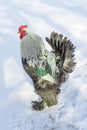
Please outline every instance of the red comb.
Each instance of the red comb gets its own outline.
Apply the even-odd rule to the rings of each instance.
[[[24,28],[28,28],[28,26],[26,25],[21,25],[19,28],[19,32]]]

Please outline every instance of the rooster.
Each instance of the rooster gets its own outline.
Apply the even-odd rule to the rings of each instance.
[[[21,40],[21,59],[23,66],[23,67],[26,72],[31,78],[33,81],[33,82],[35,89],[36,94],[37,94],[41,97],[41,101],[32,101],[32,108],[36,110],[43,110],[44,108],[52,106],[57,104],[58,103],[57,96],[60,92],[60,87],[68,78],[70,73],[73,72],[74,69],[76,64],[75,61],[75,56],[74,51],[75,53],[75,47],[70,40],[67,39],[67,37],[63,37],[63,35],[61,34],[59,34],[53,31],[50,35],[50,38],[46,37],[46,39],[47,43],[51,46],[52,50],[53,51],[50,51],[46,50],[44,43],[41,37],[38,35],[34,33],[29,30],[27,25],[23,25],[18,28],[19,37]]]

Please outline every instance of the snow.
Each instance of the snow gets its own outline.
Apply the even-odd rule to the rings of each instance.
[[[33,1],[25,0],[14,0],[16,1],[8,0],[0,0],[0,130],[87,130],[87,57],[87,28],[86,30],[87,24],[87,0],[83,1],[84,0],[78,0],[74,1],[70,0],[64,1],[66,0],[31,0]],[[18,29],[19,25],[27,24],[31,30],[38,34],[42,37],[44,41],[45,36],[49,36],[51,31],[55,30],[61,33],[65,36],[69,37],[76,47],[76,57],[77,65],[74,72],[70,76],[69,80],[61,87],[61,92],[58,98],[58,105],[46,109],[42,111],[36,111],[32,110],[31,105],[31,100],[37,100],[39,97],[34,93],[34,89],[32,81],[26,74],[23,69],[21,64],[20,53],[20,41],[17,34]],[[45,44],[48,50],[51,48],[45,42]]]

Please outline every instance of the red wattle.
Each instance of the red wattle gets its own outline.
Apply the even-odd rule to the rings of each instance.
[[[19,36],[21,40],[26,34],[27,33],[23,30],[22,32],[21,30],[20,36]]]

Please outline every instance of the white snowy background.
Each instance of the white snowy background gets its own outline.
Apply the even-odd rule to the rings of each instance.
[[[26,0],[0,0],[0,130],[87,130],[87,0],[30,0],[32,1]],[[51,107],[39,112],[32,110],[31,105],[31,100],[37,100],[38,96],[34,92],[32,81],[23,70],[20,57],[20,40],[17,34],[18,27],[26,23],[29,27],[29,29],[38,34],[42,37],[44,41],[45,36],[49,36],[53,30],[63,34],[65,36],[69,37],[76,47],[76,59],[77,65],[75,70],[70,76],[69,80],[65,84],[61,86],[61,92],[58,98],[59,102],[58,105]],[[47,44],[45,44],[48,49],[50,49]]]

